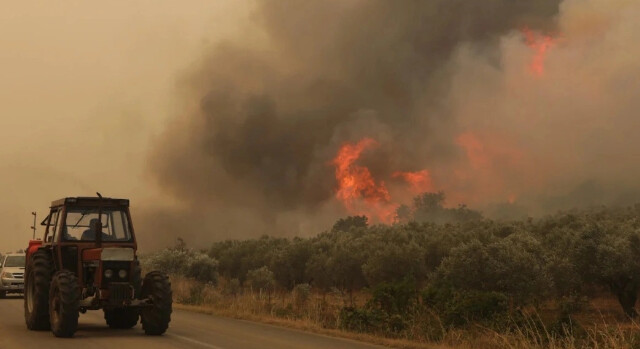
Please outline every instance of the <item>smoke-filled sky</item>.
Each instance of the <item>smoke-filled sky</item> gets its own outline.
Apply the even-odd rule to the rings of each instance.
[[[359,0],[313,1],[126,1],[109,3],[67,2],[55,9],[48,3],[10,4],[0,15],[0,91],[1,131],[0,224],[4,229],[0,241],[13,249],[25,245],[31,210],[43,213],[51,199],[67,195],[87,195],[99,190],[108,196],[131,196],[141,244],[154,247],[170,244],[177,235],[196,245],[223,238],[253,237],[266,233],[285,236],[315,234],[343,215],[371,212],[409,202],[413,194],[405,173],[428,174],[428,189],[445,191],[450,207],[465,203],[490,215],[509,210],[537,214],[574,206],[626,203],[638,201],[638,126],[640,63],[637,59],[640,3],[618,0],[468,1],[464,0],[414,1]],[[344,173],[371,180],[349,203],[340,201]],[[342,150],[355,149],[363,139],[373,140],[341,171],[334,158]]]
[[[233,0],[212,2],[207,0],[182,2],[157,0],[116,1],[0,1],[0,172],[0,253],[25,247],[30,236],[31,212],[37,211],[39,220],[45,218],[50,202],[64,196],[93,195],[99,190],[104,196],[131,197],[135,210],[158,201],[161,194],[150,182],[147,163],[152,139],[166,128],[168,118],[178,114],[176,93],[178,81],[209,47],[222,38],[244,37],[241,23],[247,23],[250,4],[240,4]],[[137,219],[139,235],[149,235]]]

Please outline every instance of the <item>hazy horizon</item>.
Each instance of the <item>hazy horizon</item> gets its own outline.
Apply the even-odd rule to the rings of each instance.
[[[0,226],[4,232],[0,237],[0,251],[23,249],[31,235],[32,211],[37,211],[39,222],[46,216],[51,201],[68,196],[93,196],[97,190],[106,196],[131,198],[134,212],[160,201],[169,207],[171,199],[159,192],[150,179],[147,165],[147,155],[155,137],[164,129],[169,117],[177,113],[179,102],[176,96],[181,78],[209,47],[223,38],[230,39],[239,34],[239,27],[247,18],[249,3],[232,1],[192,1],[178,5],[172,1],[123,1],[101,2],[70,1],[62,3],[20,2],[5,5],[0,17],[0,40],[3,46],[0,61],[0,111],[3,115],[0,130],[0,145],[3,149],[0,161]],[[141,248],[153,242],[139,225],[138,230]]]

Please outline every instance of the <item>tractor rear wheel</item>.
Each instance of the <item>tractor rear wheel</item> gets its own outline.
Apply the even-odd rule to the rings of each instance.
[[[142,286],[141,299],[148,298],[152,300],[152,306],[141,308],[141,320],[143,329],[147,335],[161,335],[166,331],[171,320],[172,306],[172,297],[171,284],[168,277],[163,273],[156,271],[152,271],[145,276]]]
[[[49,292],[51,280],[53,272],[53,263],[51,255],[47,250],[38,250],[32,255],[26,268],[25,288],[24,293],[24,309],[26,325],[31,330],[50,330],[49,304]]]
[[[138,323],[139,315],[139,308],[127,307],[129,308],[122,308],[104,309],[104,317],[108,326],[114,329],[129,329],[133,327]]]
[[[74,273],[64,270],[56,273],[53,278],[51,283],[49,307],[50,311],[50,316],[51,330],[56,337],[72,337],[77,330],[79,313],[80,290],[77,278]]]

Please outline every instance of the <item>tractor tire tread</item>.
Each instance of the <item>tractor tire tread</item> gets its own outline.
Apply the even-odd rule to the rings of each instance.
[[[167,331],[170,322],[172,310],[172,297],[171,284],[169,279],[163,272],[153,271],[146,275],[142,284],[141,298],[149,297],[153,301],[153,305],[146,308],[142,308],[141,313],[141,321],[144,332],[148,335],[161,335]]]
[[[53,278],[50,291],[50,302],[57,296],[59,298],[60,308],[58,316],[59,320],[57,324],[50,320],[52,333],[57,337],[63,337],[65,338],[72,337],[76,331],[78,326],[79,310],[79,304],[81,296],[78,280],[75,274],[67,270],[63,270],[56,273]]]
[[[54,268],[52,257],[48,251],[44,250],[39,250],[32,255],[26,271],[25,295],[24,299],[25,319],[28,329],[39,331],[50,329],[49,302],[49,290]],[[27,290],[32,281],[35,285],[33,292],[33,312],[29,311]]]

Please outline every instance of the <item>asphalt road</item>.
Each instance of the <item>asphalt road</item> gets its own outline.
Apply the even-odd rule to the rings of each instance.
[[[131,330],[113,330],[108,328],[104,321],[102,311],[91,311],[80,315],[79,328],[74,337],[70,339],[55,338],[49,331],[29,331],[26,327],[23,314],[23,301],[21,297],[11,297],[6,299],[0,299],[0,349],[26,348],[49,349],[91,348],[126,349],[130,348],[141,349],[147,348],[160,349],[176,348],[229,349],[244,349],[289,348],[373,349],[382,347],[367,344],[268,325],[178,310],[174,310],[170,327],[165,335],[158,337],[145,336],[139,324]]]

